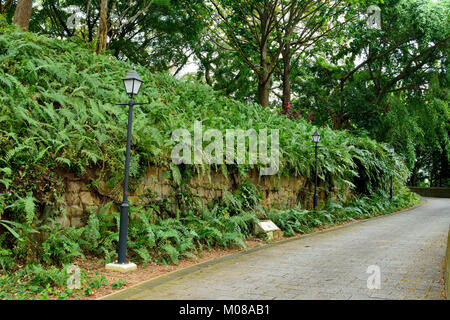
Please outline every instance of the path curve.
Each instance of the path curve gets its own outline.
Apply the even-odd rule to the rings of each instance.
[[[199,268],[193,272],[175,277],[169,277],[167,282],[155,279],[104,298],[107,299],[287,299],[442,299],[442,277],[446,240],[450,222],[450,199],[424,198],[427,202],[421,207],[396,214],[371,219],[326,232],[321,232],[235,257],[219,263]],[[369,266],[380,271],[380,289],[368,289],[368,278],[372,275],[366,272]],[[369,284],[376,286],[374,273]]]

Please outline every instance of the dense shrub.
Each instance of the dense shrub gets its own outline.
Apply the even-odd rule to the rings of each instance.
[[[286,236],[292,236],[296,233],[307,233],[314,229],[338,224],[344,222],[367,218],[380,215],[388,214],[403,208],[419,203],[420,198],[417,194],[411,193],[407,188],[403,188],[397,191],[391,202],[387,193],[382,190],[378,190],[371,196],[360,196],[352,198],[348,203],[342,203],[334,199],[330,199],[325,208],[316,212],[302,209],[300,206],[285,210],[272,210],[267,213],[267,217],[271,219],[277,225],[283,230]]]
[[[81,174],[93,167],[102,168],[100,179],[108,181],[109,185],[116,185],[122,177],[127,113],[123,107],[114,104],[127,101],[121,79],[132,66],[109,56],[96,55],[77,44],[19,31],[16,27],[2,24],[0,28],[0,211],[12,205],[10,209],[29,216],[32,204],[27,202],[25,207],[14,202],[34,195],[40,204],[58,201],[58,192],[61,188],[61,181],[55,172],[70,171]],[[136,181],[150,162],[169,167],[170,153],[175,143],[170,138],[174,129],[186,128],[192,131],[194,120],[202,120],[204,128],[215,128],[222,131],[233,128],[280,129],[280,175],[298,175],[309,177],[313,176],[314,160],[311,135],[316,128],[302,120],[292,120],[263,108],[257,104],[242,103],[222,96],[206,85],[176,79],[164,74],[153,74],[140,65],[137,70],[146,82],[138,99],[150,103],[135,108],[131,170],[132,183]],[[385,146],[367,138],[357,138],[345,132],[322,128],[321,150],[319,154],[319,177],[330,187],[354,186],[356,176],[364,173],[367,177],[363,190],[368,192],[388,185],[387,180],[392,173],[398,185],[406,179],[407,171],[400,158],[393,161]],[[221,165],[225,172],[234,170],[243,174],[254,165]],[[206,173],[210,166],[193,164],[187,169]]]

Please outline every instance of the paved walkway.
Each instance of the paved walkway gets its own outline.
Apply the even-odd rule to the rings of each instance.
[[[181,272],[151,280],[108,297],[110,299],[442,299],[442,277],[446,240],[450,222],[450,199],[426,198],[427,202],[419,208],[401,213],[368,220],[332,230],[314,234],[228,259],[219,263],[208,264]],[[381,278],[381,289],[367,289],[368,278],[372,275],[366,272],[371,265],[379,267]]]

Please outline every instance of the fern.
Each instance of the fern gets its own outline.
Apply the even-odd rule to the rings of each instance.
[[[150,254],[146,248],[144,247],[143,247],[135,250],[135,251],[144,263],[147,263],[152,261],[152,258]]]
[[[62,157],[57,157],[55,160],[60,163],[64,163],[65,164],[69,167],[70,167],[72,163],[69,159]]]
[[[157,235],[159,241],[164,241],[170,239],[174,240],[175,242],[179,242],[180,240],[179,234],[176,230],[170,229],[168,230],[158,230]]]
[[[15,228],[20,228],[23,226],[17,222],[5,220],[0,220],[0,225],[7,229],[17,240],[22,240],[22,239],[19,234]]]
[[[95,152],[90,150],[82,150],[81,153],[87,156],[87,157],[92,163],[96,164],[101,157]]]
[[[221,238],[221,242],[225,247],[228,246],[239,246],[245,248],[246,248],[246,244],[241,234],[237,232],[229,232],[231,233],[226,233],[224,234],[222,240]]]
[[[34,204],[35,199],[32,195],[31,193],[28,193],[26,198],[25,198],[21,200],[21,204],[23,207],[24,211],[26,215],[26,221],[30,226],[35,217],[35,202]]]
[[[178,166],[177,166],[172,163],[171,162],[170,167],[172,174],[173,181],[177,184],[175,185],[180,185],[182,181],[181,174],[179,169]]]
[[[177,265],[178,263],[179,253],[177,249],[171,245],[170,244],[166,244],[161,247],[161,249],[162,251],[169,256],[172,262]]]
[[[30,191],[25,198],[20,198],[17,200],[12,204],[6,207],[7,208],[11,208],[15,211],[21,214],[24,214],[24,218],[25,222],[29,225],[31,225],[34,219],[36,214],[35,207],[35,199]]]

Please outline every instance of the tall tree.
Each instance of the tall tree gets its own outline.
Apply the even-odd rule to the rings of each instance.
[[[101,39],[105,39],[104,31],[107,30],[106,41],[100,44],[97,40],[98,33],[101,22],[101,0],[61,0],[57,1],[49,0],[42,0],[41,5],[34,9],[29,30],[75,41],[80,39],[88,44],[94,50],[99,49],[109,51],[117,58],[125,60],[129,59],[134,62],[147,65],[151,69],[157,71],[166,71],[172,68],[178,69],[187,63],[187,58],[192,52],[192,48],[197,41],[199,33],[203,26],[200,19],[189,8],[190,0],[145,0],[123,1],[107,1],[107,8],[105,12],[107,29],[102,27],[103,33]],[[72,25],[74,12],[78,13],[79,24]]]
[[[290,80],[292,65],[297,63],[304,51],[315,44],[347,22],[349,17],[353,17],[355,12],[354,8],[360,1],[352,0],[334,0],[330,1],[312,0],[298,0],[294,1],[278,0],[257,0],[243,1],[221,0],[203,1],[203,6],[211,19],[208,23],[211,38],[217,46],[223,50],[233,51],[241,57],[242,62],[248,65],[254,72],[258,81],[257,100],[263,106],[269,106],[269,94],[272,88],[272,76],[280,65],[280,57],[282,57],[283,70],[281,71],[283,92],[282,99],[284,105],[289,105],[290,99]]]
[[[257,97],[258,102],[263,106],[269,106],[269,95],[271,87],[271,77],[278,63],[284,44],[279,41],[280,34],[275,32],[278,25],[280,25],[285,18],[287,10],[280,11],[280,6],[286,5],[286,1],[278,0],[253,0],[245,1],[223,0],[208,0],[203,2],[203,7],[209,14],[211,20],[208,24],[211,39],[217,46],[223,50],[233,51],[239,55],[244,63],[252,69],[256,76],[258,82]]]
[[[347,50],[342,50],[341,54],[351,54],[350,60],[354,61],[357,56],[364,58],[340,78],[339,90],[343,91],[346,82],[357,72],[366,70],[376,97],[375,103],[380,103],[387,94],[394,92],[398,93],[407,90],[423,90],[425,84],[429,82],[426,75],[432,70],[439,67],[438,61],[447,56],[447,52],[450,36],[448,14],[450,14],[450,1],[445,0],[440,3],[434,4],[430,1],[406,0],[387,0],[381,5],[383,21],[382,28],[378,30],[368,30],[364,24],[355,24],[348,30],[354,38]]]
[[[367,28],[365,9],[355,22],[346,25],[340,41],[328,48],[320,47],[320,54],[308,57],[307,63],[295,67],[296,76],[292,82],[293,91],[299,98],[293,99],[294,111],[303,110],[302,114],[314,113],[313,121],[318,125],[329,125],[337,129],[347,129],[359,134],[369,135],[377,140],[393,144],[397,152],[403,155],[407,161],[409,168],[415,170],[412,183],[416,183],[422,174],[433,176],[433,185],[446,180],[450,146],[448,136],[450,122],[448,108],[448,60],[450,0],[436,2],[419,0],[385,0],[380,4],[382,21],[380,30]]]
[[[27,31],[29,27],[30,20],[32,8],[32,0],[18,0],[18,2],[15,11],[13,21],[13,23],[18,25],[22,30]]]
[[[325,40],[329,41],[332,36],[339,36],[340,29],[348,22],[354,20],[359,8],[359,1],[337,0],[330,1],[312,0],[299,0],[293,2],[289,5],[281,5],[281,11],[287,10],[287,14],[282,14],[288,18],[281,25],[277,25],[277,31],[281,36],[279,37],[280,45],[285,44],[282,53],[282,68],[281,72],[282,92],[281,98],[284,112],[288,112],[290,107],[291,93],[291,76],[292,70],[301,60],[309,48],[314,47],[315,52],[319,52]]]

